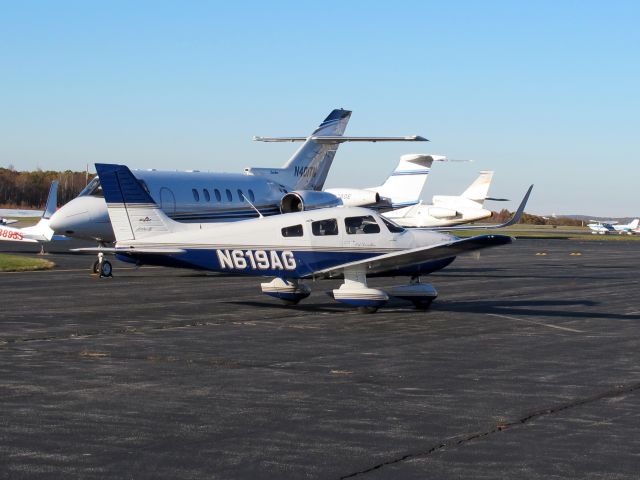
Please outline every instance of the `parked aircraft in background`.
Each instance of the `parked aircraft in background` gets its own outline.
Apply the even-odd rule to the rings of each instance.
[[[432,197],[432,204],[428,205],[419,204],[386,212],[384,216],[405,227],[431,227],[450,226],[477,221],[490,217],[492,212],[484,207],[484,201],[491,198],[487,197],[494,171],[482,171],[475,181],[459,196],[449,196],[437,195]],[[501,201],[505,199],[490,199]]]
[[[372,312],[386,303],[390,296],[409,300],[419,308],[425,308],[436,298],[437,292],[431,285],[420,283],[420,276],[442,269],[452,262],[458,254],[511,243],[511,237],[500,235],[484,235],[463,239],[428,230],[406,230],[369,209],[354,207],[331,208],[260,218],[225,224],[200,224],[175,222],[164,213],[127,167],[120,165],[96,164],[116,239],[115,247],[84,249],[78,251],[111,252],[128,262],[191,268],[251,275],[276,277],[272,282],[261,284],[263,293],[294,304],[310,295],[309,287],[300,283],[301,279],[341,277],[345,279],[341,287],[332,291],[333,298],[337,301]],[[367,275],[384,276],[410,276],[411,283],[382,290],[367,287]],[[110,275],[110,263],[105,261],[101,266],[103,275]]]
[[[403,207],[407,205],[414,205],[418,202],[434,161],[447,162],[447,156],[428,154],[406,154],[401,156],[398,165],[382,185],[375,187],[370,187],[362,189],[348,188],[330,188],[323,190],[340,198],[344,206],[361,206],[374,207],[379,210],[386,210]]]
[[[639,226],[640,220],[636,218],[628,224],[620,225],[615,221],[606,222],[594,220],[587,225],[591,230],[593,234],[608,234],[615,233],[632,235],[640,232]]]
[[[263,141],[303,141],[302,145],[282,168],[246,168],[242,174],[200,172],[134,171],[136,177],[154,200],[169,217],[183,222],[225,222],[284,212],[327,207],[341,204],[341,199],[332,194],[321,191],[339,145],[347,141],[426,141],[424,137],[415,136],[399,137],[348,137],[343,134],[351,115],[349,110],[334,110],[309,137],[256,137]],[[59,209],[51,220],[51,227],[58,233],[73,237],[95,240],[101,243],[109,243],[115,239],[102,193],[101,180],[96,176],[78,197]]]
[[[57,197],[58,181],[53,181],[50,188],[45,209],[40,219],[36,225],[23,228],[17,228],[4,225],[0,226],[0,241],[8,241],[28,243],[43,243],[51,241],[53,239],[59,240],[66,239],[65,237],[54,235],[54,231],[50,227],[50,219],[56,210],[57,206]]]

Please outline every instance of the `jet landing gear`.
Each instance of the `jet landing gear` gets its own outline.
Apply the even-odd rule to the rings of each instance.
[[[262,292],[265,294],[281,300],[286,305],[295,305],[310,295],[311,291],[306,285],[301,284],[295,279],[290,279],[276,278],[268,283],[262,283],[261,286]]]
[[[100,278],[105,278],[112,277],[112,266],[109,261],[104,259],[104,253],[100,252],[99,251],[97,260],[95,260],[92,266],[92,274],[99,275]]]

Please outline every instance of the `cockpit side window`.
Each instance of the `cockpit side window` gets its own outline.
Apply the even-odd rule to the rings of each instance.
[[[344,221],[345,221],[345,225],[347,234],[374,234],[380,232],[380,227],[372,216],[359,216],[355,217],[346,217]]]
[[[312,222],[312,231],[313,235],[317,236],[321,236],[338,235],[338,225],[336,219],[328,219]]]
[[[391,233],[400,233],[405,231],[406,230],[402,227],[391,221],[383,216],[380,216],[381,219],[387,228]]]
[[[284,237],[302,237],[303,235],[303,228],[301,224],[297,225],[291,226],[290,227],[286,227],[281,229],[282,235]]]

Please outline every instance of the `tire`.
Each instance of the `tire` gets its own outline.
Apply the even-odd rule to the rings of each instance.
[[[415,308],[419,310],[425,310],[429,309],[430,306],[433,301],[433,298],[429,300],[414,301],[412,302]]]
[[[358,312],[360,313],[367,314],[371,314],[377,312],[378,308],[379,307],[360,306],[362,307],[357,307]]]
[[[100,275],[102,277],[111,277],[112,275],[112,266],[110,262],[108,261],[103,261],[101,268]]]
[[[280,299],[282,303],[286,306],[294,306],[300,303],[301,299],[289,300],[291,299]]]

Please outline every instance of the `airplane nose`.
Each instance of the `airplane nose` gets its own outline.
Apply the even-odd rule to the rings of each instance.
[[[114,241],[114,237],[109,218],[108,211],[103,197],[83,196],[72,200],[55,212],[50,219],[50,226],[56,234],[69,236],[82,239],[103,241],[110,242]]]

